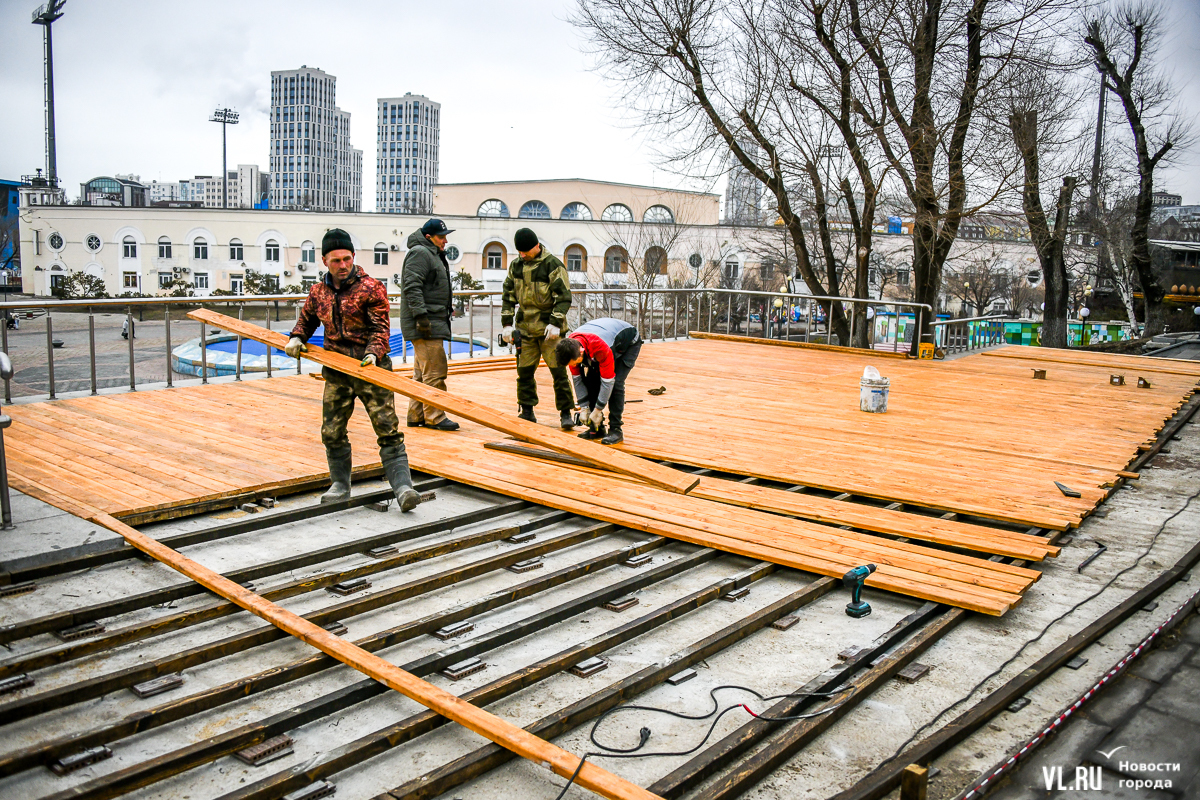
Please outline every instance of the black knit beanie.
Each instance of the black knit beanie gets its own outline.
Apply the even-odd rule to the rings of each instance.
[[[523,252],[527,252],[533,249],[538,243],[538,237],[530,228],[522,228],[517,230],[514,236],[514,243],[518,251]]]
[[[322,240],[322,256],[326,255],[331,251],[344,249],[354,253],[354,247],[350,235],[345,231],[339,228],[329,229],[324,236]]]

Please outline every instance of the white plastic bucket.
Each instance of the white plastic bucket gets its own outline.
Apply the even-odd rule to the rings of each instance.
[[[860,387],[860,410],[869,413],[885,413],[887,409],[888,398],[890,382],[888,378],[880,376],[877,370],[873,367],[867,367],[861,380]]]

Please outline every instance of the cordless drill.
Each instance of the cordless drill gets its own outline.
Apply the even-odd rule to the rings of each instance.
[[[868,564],[850,569],[842,578],[843,585],[852,592],[852,600],[846,607],[847,615],[854,618],[863,618],[871,613],[871,606],[860,598],[867,577],[878,569],[875,564]]]
[[[519,355],[521,346],[521,341],[520,330],[514,329],[511,335],[511,342],[514,347],[516,353]],[[499,333],[497,336],[497,342],[498,346],[503,347],[509,343],[504,341],[503,333]]]

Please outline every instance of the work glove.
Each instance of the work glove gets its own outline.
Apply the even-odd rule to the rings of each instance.
[[[416,332],[418,339],[427,339],[431,337],[431,328],[429,318],[426,314],[415,317]]]
[[[599,430],[603,423],[603,409],[599,407],[595,407],[588,415],[588,425],[593,430]]]
[[[359,365],[365,367],[370,366],[376,366],[377,362],[376,356],[374,354],[368,353],[363,359]]]
[[[289,357],[297,360],[302,352],[307,352],[308,349],[305,343],[298,337],[291,337],[284,349],[285,354]]]
[[[511,344],[513,340],[513,333],[514,329],[512,325],[508,325],[503,328],[501,332],[502,341]]]
[[[545,338],[550,339],[559,338],[561,334],[561,330],[559,327],[552,325],[547,325],[545,328]]]

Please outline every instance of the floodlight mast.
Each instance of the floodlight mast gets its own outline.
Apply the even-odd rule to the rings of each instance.
[[[222,208],[227,208],[227,157],[226,134],[226,125],[238,124],[239,116],[238,112],[228,108],[218,108],[213,114],[209,121],[222,123]]]
[[[62,8],[67,0],[51,0],[34,11],[31,22],[36,25],[42,25],[44,29],[45,93],[47,177],[50,187],[57,187],[58,182],[56,156],[52,41],[52,23],[63,16]]]

